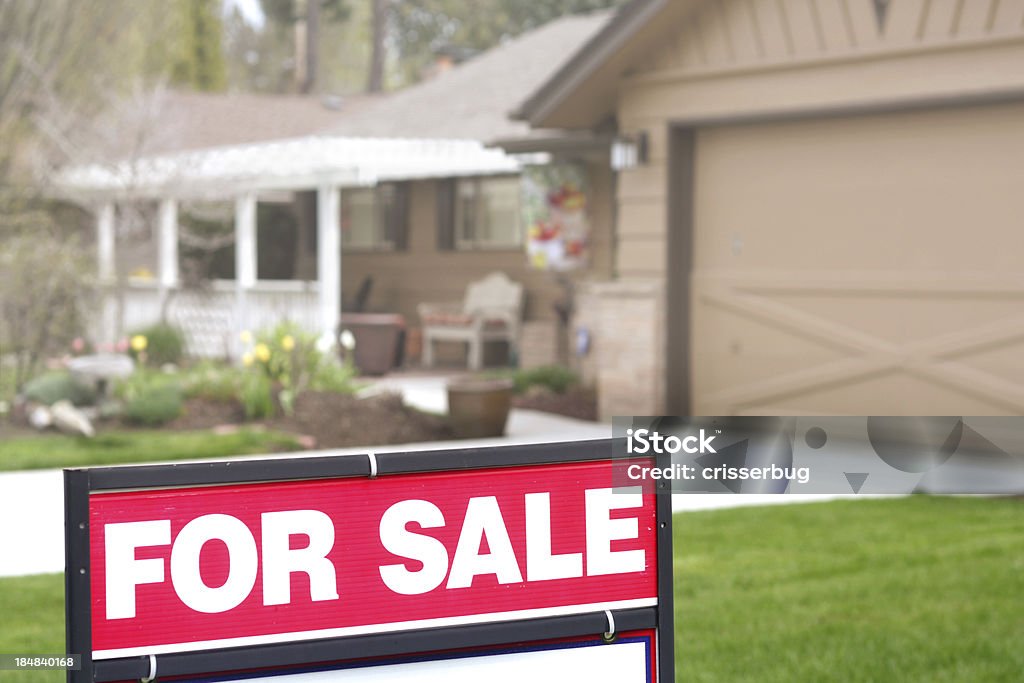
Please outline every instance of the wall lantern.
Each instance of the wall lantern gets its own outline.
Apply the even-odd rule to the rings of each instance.
[[[648,137],[646,132],[642,131],[631,135],[620,136],[614,139],[611,146],[611,156],[610,161],[612,169],[618,171],[634,168],[646,164],[648,157]]]

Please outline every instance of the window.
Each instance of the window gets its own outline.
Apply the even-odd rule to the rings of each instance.
[[[455,246],[459,249],[516,248],[522,244],[522,229],[520,213],[520,181],[518,175],[497,177],[461,179],[456,182],[454,214],[455,230]]]
[[[342,244],[349,248],[390,250],[405,248],[407,220],[406,211],[407,187],[400,183],[387,183],[371,188],[361,188],[343,189],[341,193],[341,204]]]

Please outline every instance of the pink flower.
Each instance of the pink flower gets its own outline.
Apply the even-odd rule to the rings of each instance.
[[[129,346],[129,340],[125,338],[121,338],[116,344],[115,349],[118,353],[124,353],[128,350]]]
[[[84,350],[85,346],[85,341],[81,337],[77,337],[72,341],[71,346],[72,350],[76,353],[80,353]]]

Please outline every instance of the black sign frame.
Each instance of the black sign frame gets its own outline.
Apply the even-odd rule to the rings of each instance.
[[[212,675],[244,670],[282,668],[415,653],[424,653],[592,635],[606,632],[609,626],[604,611],[561,616],[250,646],[92,661],[89,514],[89,496],[96,492],[140,488],[153,489],[191,486],[356,477],[613,460],[614,454],[623,452],[612,438],[577,442],[377,453],[375,473],[368,453],[347,455],[235,460],[214,462],[65,469],[65,596],[66,652],[82,655],[81,669],[67,672],[68,683],[102,683],[149,678],[154,665],[158,677]],[[674,682],[674,628],[671,494],[664,480],[658,482],[656,499],[657,574],[658,606],[613,611],[616,632],[657,629],[657,681],[663,683]],[[658,455],[657,467],[669,467],[670,456]]]

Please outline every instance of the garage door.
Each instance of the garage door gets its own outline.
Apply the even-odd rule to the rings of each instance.
[[[694,160],[693,273],[690,292],[691,403],[694,414],[1024,414],[1024,105],[1016,104],[699,129]]]

